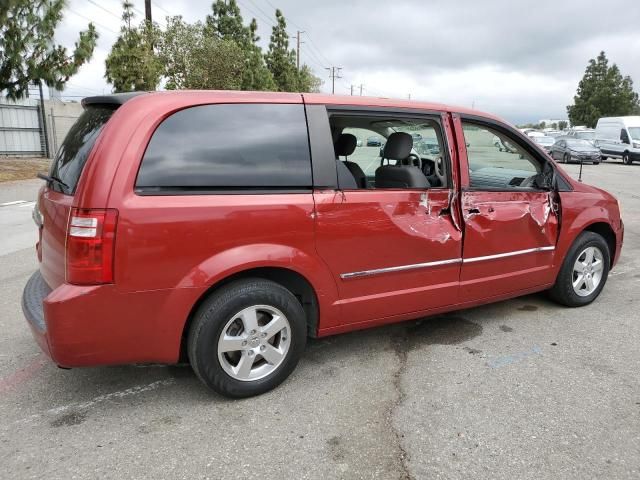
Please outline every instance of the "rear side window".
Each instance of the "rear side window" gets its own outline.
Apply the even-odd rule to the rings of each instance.
[[[88,106],[69,131],[57,153],[51,169],[51,175],[61,180],[67,186],[63,186],[52,182],[51,188],[66,194],[74,194],[81,173],[92,149],[102,129],[114,113],[116,106]]]
[[[312,186],[311,166],[306,121],[303,105],[282,104],[226,104],[191,107],[175,113],[162,122],[153,135],[142,160],[136,183],[136,191],[148,191],[178,190],[187,191],[231,189],[269,189],[308,188]]]

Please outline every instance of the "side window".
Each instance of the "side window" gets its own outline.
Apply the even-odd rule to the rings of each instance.
[[[348,158],[348,160],[357,163],[368,178],[373,177],[376,169],[380,166],[381,154],[386,140],[381,134],[368,129],[348,127],[342,130],[342,134],[351,134],[355,136],[357,140],[356,147],[352,154]]]
[[[283,188],[308,188],[312,186],[312,176],[305,114],[303,105],[279,104],[222,104],[191,107],[177,112],[163,121],[154,133],[144,155],[136,182],[137,190],[152,190],[172,189],[193,190]]]
[[[469,166],[470,187],[478,189],[510,189],[527,188],[532,186],[533,179],[541,170],[540,164],[520,145],[515,141],[502,133],[485,126],[468,122],[463,122],[463,130],[467,147],[467,154]]]
[[[352,135],[356,138],[355,147],[352,153],[345,158],[340,147],[335,148],[339,161],[348,160],[345,164],[353,176],[358,189],[369,188],[409,188],[413,189],[446,188],[450,185],[449,164],[443,132],[437,117],[428,116],[422,117],[406,118],[401,115],[379,113],[369,116],[339,113],[330,115],[329,121],[334,137],[334,146],[338,145],[342,134]]]
[[[620,138],[621,142],[625,144],[629,144],[630,142],[628,134],[626,130],[625,129],[621,129],[620,134]]]

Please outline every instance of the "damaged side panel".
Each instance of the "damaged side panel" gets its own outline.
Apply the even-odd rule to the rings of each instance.
[[[462,297],[471,299],[486,297],[488,293],[498,294],[544,284],[552,281],[548,267],[551,263],[558,234],[558,219],[551,192],[496,191],[472,192],[468,191],[462,194],[462,212],[465,225],[465,236],[463,249],[462,288]]]

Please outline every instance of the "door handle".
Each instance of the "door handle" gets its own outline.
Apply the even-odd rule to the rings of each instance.
[[[476,208],[470,208],[466,211],[470,214],[479,214],[480,212],[480,210]]]

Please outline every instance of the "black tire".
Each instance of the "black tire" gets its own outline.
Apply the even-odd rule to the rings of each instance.
[[[605,161],[609,158],[607,156],[601,156],[601,161]]]
[[[304,350],[306,342],[306,317],[301,304],[291,292],[279,284],[265,279],[253,278],[233,282],[216,291],[207,298],[197,311],[188,335],[188,355],[192,368],[200,380],[208,387],[222,395],[234,398],[242,398],[262,394],[276,387],[286,379],[295,368]],[[274,307],[284,314],[289,322],[291,333],[289,349],[282,363],[269,375],[260,379],[249,381],[238,380],[229,375],[223,368],[218,357],[218,340],[227,322],[243,309],[255,305],[265,305]]]
[[[570,163],[570,155],[566,153],[563,156],[563,163],[568,164]]]
[[[570,307],[578,307],[590,304],[597,298],[607,281],[610,265],[610,253],[608,245],[603,237],[593,232],[585,231],[578,236],[569,250],[564,260],[555,284],[549,292],[552,299],[561,304]],[[588,247],[596,247],[601,251],[603,258],[603,267],[602,278],[596,289],[589,296],[580,296],[574,291],[573,284],[573,268],[578,256]]]
[[[599,165],[600,163],[598,160],[597,162],[593,162],[593,165]]]
[[[631,165],[632,162],[630,157],[629,152],[627,152],[625,151],[622,155],[622,159],[623,163],[627,165]]]

